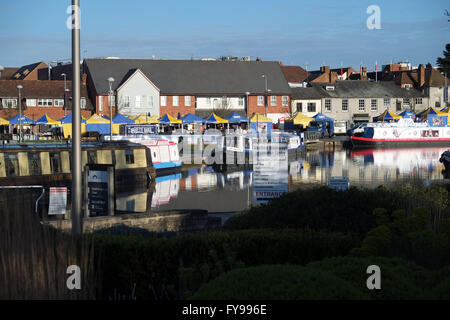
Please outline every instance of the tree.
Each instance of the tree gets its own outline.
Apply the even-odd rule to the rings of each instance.
[[[447,45],[446,43],[445,49],[443,52],[443,57],[438,57],[436,61],[438,66],[439,66],[439,71],[446,73],[448,74],[446,75],[450,75],[450,43],[448,43]]]
[[[220,99],[214,99],[213,105],[213,109],[214,113],[218,115],[220,117],[225,118],[231,114],[232,112],[231,107],[232,107],[231,103],[231,99],[226,96],[224,96]]]

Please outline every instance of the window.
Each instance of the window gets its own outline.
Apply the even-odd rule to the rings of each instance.
[[[325,111],[327,112],[331,112],[331,99],[325,99]]]
[[[125,156],[126,164],[134,164],[134,150],[125,150]]]
[[[406,89],[410,89],[411,85],[410,87],[410,84],[405,84],[404,87]]]
[[[271,96],[271,106],[276,106],[277,104],[277,97],[275,96]]]
[[[185,101],[184,102],[185,106],[191,106],[191,96],[185,96],[184,99]]]
[[[5,152],[4,155],[5,166],[6,172],[6,176],[9,177],[18,176],[19,174],[19,168],[18,157],[17,153],[9,153]]]
[[[242,107],[244,106],[244,98],[243,97],[239,97],[238,104],[241,108]]]
[[[166,106],[167,104],[167,97],[165,96],[161,96],[161,106]]]
[[[129,108],[130,106],[130,97],[128,96],[124,96],[124,106],[125,108]]]
[[[384,102],[384,107],[389,108],[390,106],[390,99],[388,98],[384,98],[383,104]]]
[[[312,102],[311,102],[307,104],[307,111],[310,112],[316,112],[316,103]]]
[[[282,106],[288,106],[288,96],[282,96]]]
[[[297,103],[296,106],[296,111],[298,112],[302,112],[302,103]]]
[[[409,107],[410,105],[410,99],[408,98],[403,98],[403,104],[405,107]]]
[[[55,99],[54,104],[56,107],[63,107],[64,105],[64,99]]]
[[[209,105],[210,107],[211,103],[211,98],[209,97],[205,99],[207,100],[206,101],[207,105]]]
[[[361,99],[359,101],[359,109],[357,110],[361,111],[365,111],[365,100]]]
[[[179,96],[173,96],[173,106],[179,106]]]
[[[151,108],[155,107],[154,106],[154,98],[153,96],[149,96],[147,97],[148,101],[148,106]]]
[[[262,96],[258,96],[257,99],[257,105],[259,106],[263,106],[264,104],[264,97]]]
[[[50,161],[51,173],[60,173],[61,171],[61,160],[60,153],[56,152],[50,152],[49,157],[50,155]]]
[[[98,111],[102,112],[103,110],[103,96],[99,96],[99,98]]]
[[[342,100],[342,104],[341,108],[342,106],[342,111],[348,111],[348,99],[344,99]]]
[[[6,108],[17,108],[17,99],[3,99],[3,107]]]
[[[88,152],[87,150],[87,163],[90,164],[96,164],[97,162],[97,151],[93,150],[89,150]]]
[[[86,109],[86,98],[82,97],[84,98],[81,98],[80,103],[80,108],[82,109]]]
[[[423,104],[423,102],[422,98],[415,98],[415,104]]]
[[[29,107],[35,107],[37,102],[37,100],[35,99],[26,99],[26,105]]]
[[[377,106],[377,99],[371,99],[371,111],[377,111],[378,107]]]
[[[41,175],[41,167],[40,154],[37,152],[28,152],[28,158],[29,174],[33,176],[34,175]]]
[[[38,106],[46,107],[47,106],[52,106],[53,102],[52,99],[38,99]]]
[[[135,99],[135,107],[137,108],[141,107],[141,96],[136,96]]]

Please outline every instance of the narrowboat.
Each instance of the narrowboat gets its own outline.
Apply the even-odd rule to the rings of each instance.
[[[124,140],[143,145],[149,149],[152,164],[158,175],[164,174],[181,169],[182,163],[179,154],[178,143],[170,140],[161,135],[130,135],[126,136],[114,136],[112,141],[119,141]]]
[[[364,129],[362,136],[351,136],[351,141],[355,147],[397,147],[420,146],[450,146],[450,126],[431,126],[426,123],[419,123],[415,122],[411,119],[401,119],[396,123],[378,123],[368,124]]]
[[[49,143],[33,143],[31,144],[5,144],[0,147],[0,185],[40,185],[49,186],[70,185],[72,177],[71,170],[71,158],[72,148],[71,144]],[[145,146],[125,141],[116,142],[82,142],[82,168],[89,164],[114,164],[116,189],[127,188],[148,184],[155,175],[155,171],[149,151]]]

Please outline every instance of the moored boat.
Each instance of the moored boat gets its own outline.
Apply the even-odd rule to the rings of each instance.
[[[395,123],[378,123],[368,124],[363,133],[362,136],[351,136],[351,140],[354,146],[359,147],[397,147],[420,146],[450,146],[450,126],[432,126],[426,123],[419,123],[415,122],[411,119],[401,119]]]

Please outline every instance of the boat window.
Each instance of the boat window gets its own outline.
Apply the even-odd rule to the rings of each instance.
[[[18,157],[17,153],[4,153],[5,164],[6,174],[7,177],[11,177],[18,176],[19,174],[19,168]]]
[[[134,164],[134,150],[126,150],[125,153],[126,160],[126,164]]]
[[[49,157],[50,155],[50,161],[51,173],[60,173],[61,171],[61,160],[60,153],[58,152],[50,152]]]
[[[28,155],[29,175],[41,175],[41,169],[40,154],[36,152],[29,152]]]
[[[97,151],[95,150],[89,150],[91,151],[87,151],[87,163],[90,164],[96,164],[97,162]]]

